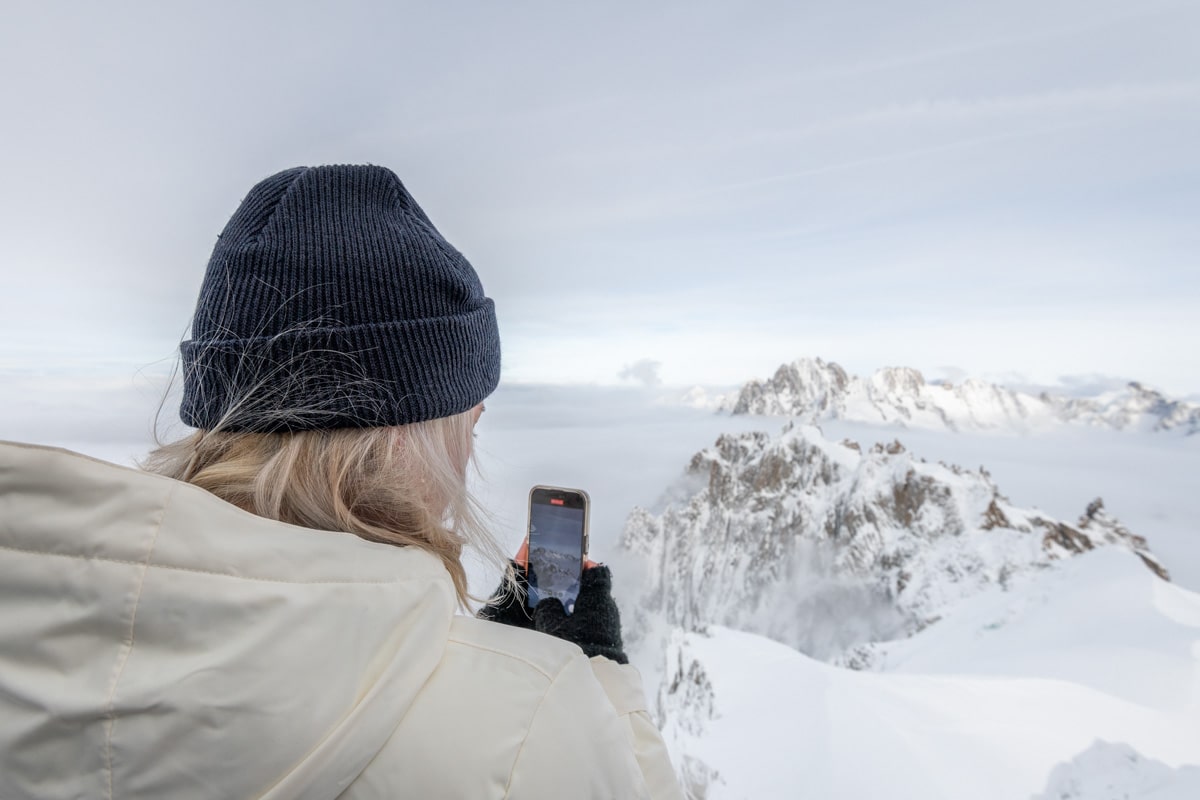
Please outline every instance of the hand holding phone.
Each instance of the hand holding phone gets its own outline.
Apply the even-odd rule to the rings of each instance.
[[[478,613],[479,618],[522,628],[529,628],[577,644],[588,657],[602,656],[622,664],[628,661],[623,649],[619,611],[611,593],[612,579],[609,569],[588,559],[588,495],[583,491],[536,485],[531,491],[529,531],[514,560],[515,580],[523,592],[513,592],[508,582],[503,582],[492,598]],[[565,559],[573,562],[564,573],[557,570]],[[556,551],[566,552],[570,560],[554,555]],[[519,599],[524,592],[525,602]]]

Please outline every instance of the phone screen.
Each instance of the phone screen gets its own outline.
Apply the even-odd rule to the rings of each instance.
[[[588,498],[584,491],[540,486],[532,490],[530,496],[527,605],[532,609],[543,599],[551,597],[559,599],[568,613],[572,613],[579,590],[587,537]]]

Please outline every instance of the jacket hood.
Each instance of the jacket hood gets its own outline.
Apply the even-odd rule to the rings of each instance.
[[[316,531],[258,518],[191,485],[50,448],[0,442],[0,797],[196,797],[335,798],[379,752],[443,656],[456,601],[450,578],[437,558],[422,551],[367,542],[349,534]]]

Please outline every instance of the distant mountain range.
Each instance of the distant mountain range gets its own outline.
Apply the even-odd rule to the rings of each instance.
[[[1090,397],[1075,397],[1047,392],[1031,394],[973,378],[959,383],[927,383],[920,371],[906,367],[889,367],[878,370],[866,379],[848,374],[840,365],[817,358],[804,358],[781,366],[770,380],[748,382],[734,395],[711,397],[699,388],[687,393],[683,402],[743,414],[786,416],[808,422],[835,419],[957,431],[1008,429],[1025,433],[1068,424],[1132,431],[1168,431],[1189,435],[1200,433],[1200,405],[1168,397],[1137,382]]]

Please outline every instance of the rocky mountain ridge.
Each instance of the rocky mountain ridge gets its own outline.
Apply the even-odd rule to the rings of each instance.
[[[669,626],[696,631],[715,624],[764,635],[822,659],[838,659],[863,643],[904,637],[937,620],[950,606],[990,585],[1004,586],[1061,559],[1102,546],[1118,546],[1134,551],[1157,576],[1168,577],[1145,543],[1106,512],[1098,498],[1072,523],[1011,504],[984,469],[973,470],[917,459],[897,441],[863,450],[856,442],[831,442],[817,428],[792,422],[776,437],[761,432],[724,437],[694,456],[672,502],[659,514],[636,508],[627,520],[621,546],[649,563],[640,612],[665,621]]]
[[[929,383],[918,370],[906,367],[885,367],[865,379],[848,374],[840,365],[817,358],[804,358],[781,366],[769,380],[745,383],[733,401],[723,397],[720,407],[735,414],[789,416],[811,423],[832,418],[930,429],[1038,431],[1065,424],[1133,431],[1171,431],[1187,435],[1200,434],[1200,405],[1170,398],[1153,389],[1132,381],[1123,388],[1090,397],[1074,397],[1046,392],[1032,394],[1013,390],[975,378],[958,383]],[[690,394],[684,401],[695,402]]]

